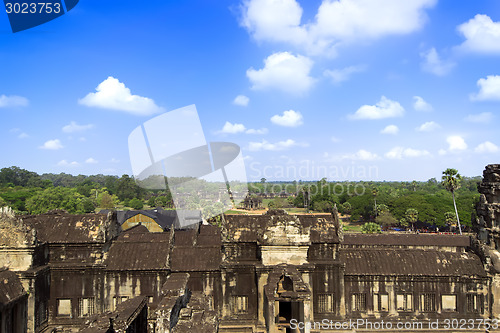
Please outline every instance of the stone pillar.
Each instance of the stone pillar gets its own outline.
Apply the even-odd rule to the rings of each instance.
[[[264,307],[266,307],[264,293],[264,286],[266,285],[268,277],[268,272],[262,271],[257,271],[258,277],[258,324],[261,325],[265,326],[266,325],[266,321],[264,317]]]
[[[312,294],[310,298],[304,301],[304,323],[310,323],[313,321],[313,317],[312,312],[311,302]],[[310,326],[306,324],[306,326],[304,330],[304,333],[310,333]]]
[[[339,267],[339,275],[338,273],[339,281],[339,287],[340,307],[338,311],[338,312],[341,317],[344,318],[346,317],[346,313],[345,284],[344,274],[345,270],[345,263]]]

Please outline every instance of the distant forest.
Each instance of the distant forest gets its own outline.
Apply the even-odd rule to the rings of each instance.
[[[373,221],[383,225],[401,225],[406,226],[416,221],[420,221],[439,226],[456,223],[451,193],[445,189],[440,180],[432,178],[424,182],[372,182],[368,181],[350,182],[330,182],[325,179],[313,182],[308,181],[270,182],[263,178],[260,182],[248,183],[250,196],[264,198],[264,207],[275,208],[297,207],[320,212],[330,211],[335,205],[339,212],[350,217],[351,221]],[[117,176],[106,175],[76,176],[64,173],[56,174],[40,174],[13,166],[0,169],[0,206],[10,206],[17,212],[23,214],[38,214],[57,209],[63,209],[71,213],[87,213],[105,209],[140,209],[152,207],[174,208],[171,195],[168,189],[156,191],[146,190],[138,186],[132,177],[127,175]],[[460,183],[460,188],[454,192],[460,221],[464,225],[471,225],[471,216],[479,196],[477,189],[482,177],[464,178]]]

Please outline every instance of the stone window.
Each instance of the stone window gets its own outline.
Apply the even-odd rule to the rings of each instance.
[[[374,303],[374,311],[381,312],[388,311],[389,309],[389,295],[387,294],[374,294],[373,305]]]
[[[420,304],[420,311],[425,312],[434,312],[436,311],[436,307],[435,294],[433,293],[425,293],[421,295]]]
[[[57,302],[57,315],[60,316],[66,316],[70,317],[71,315],[71,299],[58,299]]]
[[[353,293],[351,299],[352,312],[353,311],[366,311],[366,294],[364,293]]]
[[[333,313],[334,311],[334,299],[333,294],[319,294],[317,299],[318,313]]]
[[[472,313],[478,313],[483,314],[484,312],[484,300],[483,295],[472,294],[468,294],[466,295],[467,301],[467,312]]]
[[[38,303],[37,310],[35,318],[35,326],[37,327],[44,323],[48,319],[47,312],[47,301],[39,301]],[[1,328],[1,324],[0,326]]]
[[[396,295],[396,307],[398,311],[412,311],[413,309],[413,295],[408,293],[401,293]]]
[[[232,299],[232,305],[233,313],[237,314],[248,313],[248,296],[233,296]]]
[[[457,309],[457,302],[456,295],[441,295],[441,299],[442,309],[444,311],[456,311]]]
[[[92,315],[95,313],[95,299],[93,298],[80,298],[79,301],[79,317],[87,316]]]

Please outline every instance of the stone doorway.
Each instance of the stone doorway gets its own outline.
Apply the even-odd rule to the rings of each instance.
[[[291,333],[297,333],[302,332],[298,329],[292,329],[290,323],[293,318],[298,322],[304,322],[304,306],[302,301],[284,301],[280,300],[278,303],[278,327],[282,332]]]

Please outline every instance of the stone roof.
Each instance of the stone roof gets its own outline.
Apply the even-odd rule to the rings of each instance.
[[[284,230],[291,228],[300,235],[303,240],[310,237],[309,242],[339,242],[339,236],[337,230],[338,222],[333,214],[310,214],[290,215],[282,210],[270,210],[262,215],[225,215],[225,224],[224,226],[227,230],[226,240],[230,242],[252,242],[265,243],[269,242],[269,231],[286,243],[287,235],[291,235],[290,230]],[[283,229],[281,233],[279,229]]]
[[[201,225],[198,230],[194,229],[182,230],[178,230],[174,232],[174,245],[171,257],[171,267],[172,271],[184,272],[195,271],[215,271],[220,269],[220,265],[222,261],[222,254],[220,228],[209,225]]]
[[[161,291],[162,296],[181,296],[184,292],[190,277],[189,273],[173,273],[168,276],[166,281],[163,285]]]
[[[95,214],[69,214],[63,211],[55,211],[44,214],[36,215],[26,215],[21,217],[23,223],[36,230],[38,242],[57,243],[82,243],[103,242],[105,239],[111,225],[113,219],[113,215]]]
[[[171,244],[170,240],[171,234],[166,232],[161,233],[139,232],[125,232],[114,241],[109,250],[105,262],[106,268],[110,270],[163,270],[168,269],[168,262]]]
[[[138,296],[128,300],[117,305],[116,310],[112,312],[108,311],[101,314],[95,315],[85,323],[84,329],[79,331],[83,333],[100,333],[117,332],[124,333],[129,331],[128,329],[131,324],[143,310],[147,305],[147,298],[144,296]],[[108,331],[110,328],[110,320],[112,320],[114,331]]]
[[[162,295],[163,297],[155,311],[157,328],[161,332],[171,331],[181,333],[201,332],[212,333],[218,332],[218,319],[217,312],[211,308],[209,298],[202,292],[193,292],[186,288],[190,277],[188,273],[172,273],[162,287]]]
[[[18,277],[14,272],[5,269],[0,271],[0,309],[10,303],[14,302],[27,294],[23,287],[21,282]]]
[[[207,246],[193,246],[195,247],[185,246],[179,247],[175,246],[173,250],[171,260],[171,270],[180,272],[201,271],[215,271],[220,270],[220,266],[222,259],[221,247]]]
[[[368,246],[372,245],[393,246],[428,246],[451,247],[466,247],[470,246],[470,236],[461,235],[425,234],[420,234],[344,234],[344,238],[343,245],[364,245]]]
[[[486,277],[486,273],[478,256],[468,252],[450,252],[434,250],[408,249],[393,249],[389,248],[381,249],[375,249],[345,248],[339,250],[339,260],[345,264],[345,275],[409,275],[416,276],[420,275],[425,276],[473,276]]]

